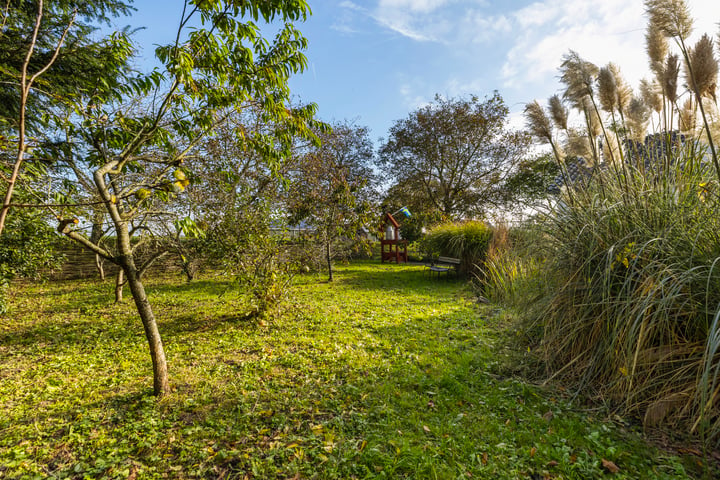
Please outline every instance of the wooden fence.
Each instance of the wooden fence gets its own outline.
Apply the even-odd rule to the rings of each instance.
[[[99,278],[100,274],[97,268],[95,254],[86,249],[73,244],[64,243],[58,250],[65,257],[65,261],[60,269],[46,273],[50,279],[59,280],[95,278]],[[151,274],[155,272],[172,273],[180,273],[181,270],[178,259],[175,255],[169,254],[154,262],[147,273]],[[118,267],[110,261],[103,261],[103,267],[106,277],[112,277],[116,275]],[[136,262],[139,266],[153,253],[149,251],[139,251],[136,258]]]

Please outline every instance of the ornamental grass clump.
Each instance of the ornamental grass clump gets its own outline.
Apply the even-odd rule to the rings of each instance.
[[[545,241],[543,232],[533,223],[509,229],[505,227],[496,228],[494,233],[489,252],[482,271],[481,293],[494,303],[515,309],[527,315],[534,307],[538,299],[545,294],[545,281],[543,277],[542,264],[544,260],[539,254],[542,250],[537,247],[540,242]]]
[[[462,261],[458,272],[464,277],[473,272],[483,264],[487,255],[489,245],[492,238],[493,230],[486,224],[479,221],[466,221],[468,222],[450,223],[438,225],[428,232],[422,242],[424,250],[432,254],[458,258]]]
[[[647,38],[650,69],[656,78],[642,82],[637,96],[626,87],[616,66],[597,68],[570,51],[559,70],[566,89],[561,100],[552,96],[547,109],[552,116],[566,104],[577,111],[581,127],[542,123],[545,129],[536,128],[546,111],[535,102],[528,104],[526,119],[531,134],[551,147],[561,170],[569,174],[556,180],[559,195],[540,223],[543,232],[531,246],[533,265],[509,254],[489,262],[494,295],[526,308],[527,333],[536,338],[536,350],[544,359],[550,375],[574,383],[578,391],[593,393],[619,407],[622,412],[639,415],[646,425],[675,424],[700,437],[707,446],[720,447],[720,217],[720,162],[716,148],[718,125],[716,90],[718,63],[710,36],[703,36],[693,47],[686,43],[693,24],[684,0],[645,0],[649,22]],[[592,167],[571,176],[566,159],[556,152],[571,152]],[[517,284],[530,285],[532,294],[517,295]],[[527,281],[541,277],[543,286]],[[576,144],[590,146],[581,153]]]
[[[639,414],[647,425],[678,421],[715,443],[720,439],[720,255],[720,189],[712,168],[701,162],[702,153],[689,148],[681,152],[675,167],[661,176],[651,177],[639,169],[628,167],[628,178],[622,178],[609,170],[601,173],[584,189],[575,192],[573,204],[561,202],[543,225],[545,242],[539,242],[545,262],[539,264],[546,288],[531,325],[543,327],[540,350],[552,375],[576,381],[579,388],[588,388],[621,407],[627,413]]]

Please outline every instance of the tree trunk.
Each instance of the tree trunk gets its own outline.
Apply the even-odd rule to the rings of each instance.
[[[94,245],[99,245],[105,233],[103,226],[104,215],[102,211],[96,208],[93,212],[93,220],[90,238],[89,239]],[[100,255],[96,253],[95,258],[96,267],[102,281],[105,281],[104,260]]]
[[[326,258],[328,270],[329,280],[329,282],[333,282],[333,276],[332,263],[331,250],[330,241],[326,239]]]
[[[95,259],[96,267],[99,273],[102,282],[105,280],[104,261],[104,260],[100,255],[96,254],[95,255]]]
[[[151,357],[153,365],[154,383],[154,394],[159,397],[169,393],[169,384],[167,363],[162,342],[155,318],[145,290],[134,263],[132,256],[122,258],[121,265],[127,277],[127,282],[132,293],[133,298],[141,318],[150,350]]]
[[[115,303],[117,304],[122,303],[123,299],[123,290],[125,281],[124,278],[124,271],[122,266],[118,271],[116,278],[115,291]]]
[[[161,339],[155,318],[141,279],[140,273],[135,265],[130,233],[127,219],[118,205],[115,196],[110,194],[105,178],[108,174],[112,179],[112,172],[118,168],[118,162],[113,160],[94,172],[93,178],[113,222],[116,236],[116,243],[118,254],[112,255],[75,232],[68,231],[67,225],[61,225],[60,231],[82,243],[97,253],[105,253],[106,257],[118,265],[126,277],[138,312],[141,318],[148,343],[153,367],[153,376],[154,394],[159,397],[166,395],[169,391],[169,384],[167,363]],[[118,282],[121,287],[123,282]],[[118,279],[122,278],[118,273]]]
[[[195,269],[193,265],[191,260],[187,259],[183,254],[180,254],[181,268],[186,277],[187,282],[193,282],[195,274]]]

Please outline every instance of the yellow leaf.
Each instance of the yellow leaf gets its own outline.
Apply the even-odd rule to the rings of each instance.
[[[135,195],[138,200],[142,200],[147,198],[151,195],[151,191],[147,189],[141,188],[142,189],[138,189],[135,193]]]

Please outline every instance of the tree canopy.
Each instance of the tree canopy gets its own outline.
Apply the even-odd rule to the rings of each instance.
[[[324,247],[329,279],[333,281],[332,259],[343,250],[337,240],[355,238],[358,230],[368,223],[375,194],[375,176],[372,169],[374,154],[367,128],[361,127],[348,123],[335,123],[330,130],[322,130],[317,133],[322,143],[318,146],[307,149],[299,157],[296,165],[289,175],[291,183],[287,200],[291,225],[303,222],[312,227],[316,241]]]
[[[457,99],[446,99],[436,95],[434,102],[411,113],[407,118],[397,121],[391,128],[388,140],[380,147],[380,162],[384,172],[393,182],[391,190],[396,196],[394,201],[404,203],[417,211],[432,212],[449,219],[481,216],[503,201],[503,185],[525,154],[530,141],[526,134],[509,130],[507,125],[509,111],[499,93],[482,100],[476,96]]]
[[[138,264],[133,236],[148,231],[151,220],[186,189],[192,176],[190,160],[203,140],[211,136],[226,117],[251,105],[265,122],[282,126],[271,131],[251,131],[239,127],[232,132],[241,149],[258,152],[270,172],[291,153],[296,137],[314,138],[311,129],[315,106],[292,107],[287,79],[307,66],[303,51],[307,43],[294,24],[311,13],[306,2],[293,0],[253,1],[185,0],[176,35],[155,51],[161,66],[146,74],[131,71],[134,49],[129,36],[118,32],[102,40],[112,60],[105,63],[106,68],[89,71],[74,95],[63,96],[62,82],[72,83],[77,72],[59,69],[59,59],[70,59],[75,48],[97,23],[108,15],[126,11],[126,4],[109,1],[85,2],[41,1],[11,4],[3,33],[32,41],[20,44],[20,71],[5,70],[10,88],[5,93],[17,100],[17,118],[13,109],[4,112],[17,156],[8,180],[0,224],[13,205],[11,199],[16,180],[21,179],[27,166],[41,160],[52,166],[60,181],[48,177],[45,189],[53,194],[53,202],[41,202],[58,220],[58,231],[103,258],[118,265],[126,277],[145,330],[153,362],[155,394],[161,395],[169,391],[167,367],[158,327],[141,279],[147,263]],[[87,207],[104,209],[114,241],[100,244],[79,220]],[[266,39],[258,22],[281,21],[273,40]],[[30,143],[24,132],[32,125],[41,126]],[[32,106],[46,99],[51,100],[42,115]],[[42,79],[58,86],[57,91],[40,89]],[[87,25],[77,22],[78,16],[88,21]]]
[[[30,132],[37,132],[44,118],[43,111],[50,105],[75,99],[92,91],[98,78],[112,79],[112,69],[119,68],[130,69],[122,57],[118,57],[117,45],[113,37],[98,37],[94,35],[102,23],[108,24],[113,17],[129,14],[132,10],[131,1],[105,0],[84,1],[76,0],[33,0],[27,1],[11,0],[0,14],[2,18],[2,28],[0,32],[0,113],[0,132],[9,133],[18,129],[20,98],[18,94],[23,67],[26,62],[27,76],[31,77],[48,67],[37,79],[27,104],[27,126]],[[33,32],[37,23],[38,28],[34,41]]]

